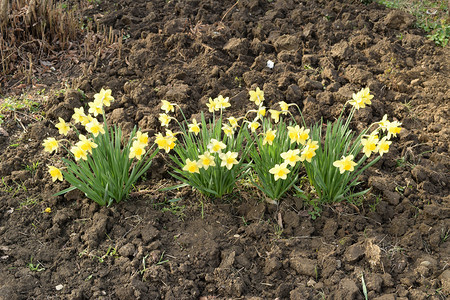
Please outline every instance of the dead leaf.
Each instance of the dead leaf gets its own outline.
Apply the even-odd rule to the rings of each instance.
[[[375,244],[373,244],[373,239],[368,239],[365,245],[365,255],[367,260],[370,264],[372,268],[374,268],[381,263],[380,256],[381,250],[379,246]]]

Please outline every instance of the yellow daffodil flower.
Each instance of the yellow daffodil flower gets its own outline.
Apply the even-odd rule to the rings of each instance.
[[[166,112],[164,113],[174,112],[174,108],[175,104],[173,103],[168,102],[170,101],[165,100],[161,100],[162,104],[161,109]]]
[[[59,145],[58,146],[58,141],[54,138],[48,138],[44,140],[42,145],[44,146],[44,151],[51,153],[54,151],[57,152]]]
[[[90,139],[87,139],[84,135],[80,134],[79,137],[79,142],[76,143],[76,145],[84,151],[86,151],[92,154],[92,149],[94,149],[98,147],[98,145]]]
[[[228,151],[227,153],[221,153],[219,154],[219,158],[222,160],[221,165],[221,167],[225,166],[228,170],[231,170],[233,166],[233,165],[238,164],[238,161],[236,159],[239,153],[235,152]]]
[[[254,132],[260,127],[260,123],[259,123],[256,121],[251,121],[253,122],[249,122],[248,128],[253,132]]]
[[[280,157],[281,156],[285,161],[283,162],[293,167],[295,166],[296,162],[300,161],[300,158],[298,154],[300,153],[300,151],[299,149],[295,149],[293,150],[289,150],[286,152],[281,153]]]
[[[219,95],[218,97],[214,99],[214,101],[216,104],[216,108],[219,109],[223,109],[231,106],[231,104],[229,102],[229,97],[224,98],[222,95]]]
[[[333,162],[333,166],[334,166],[340,169],[340,173],[342,174],[346,171],[352,172],[357,164],[353,161],[354,157],[353,155],[348,155],[350,156],[342,156],[344,157],[340,160]]]
[[[161,126],[168,126],[169,123],[171,119],[172,118],[167,115],[168,114],[162,113],[164,114],[159,114],[159,121],[161,122]]]
[[[257,112],[259,118],[262,119],[262,117],[264,117],[266,113],[266,107],[262,106],[260,106]]]
[[[197,122],[195,118],[192,120],[192,124],[188,124],[189,130],[189,132],[193,132],[196,135],[198,135],[200,131],[200,127],[199,125],[201,124],[197,123]]]
[[[312,156],[313,158],[316,154],[315,151],[319,148],[318,143],[317,141],[308,140],[302,152],[301,151],[300,161],[304,161],[311,162]]]
[[[254,102],[256,105],[260,105],[264,100],[264,92],[257,87],[255,91],[249,91],[250,99],[250,101]]]
[[[137,131],[136,136],[136,140],[145,147],[146,146],[148,145],[148,140],[149,138],[147,133],[142,133],[141,131]]]
[[[210,111],[211,113],[215,111],[217,111],[220,109],[217,106],[217,102],[215,101],[211,98],[209,98],[209,102],[206,104],[209,109],[209,113]]]
[[[370,90],[367,86],[367,88],[363,88],[360,92],[360,96],[362,100],[365,105],[371,105],[371,100],[374,96],[370,94]]]
[[[227,137],[232,137],[234,133],[234,132],[233,128],[229,125],[228,124],[224,124],[222,127],[223,132],[224,130],[225,135],[229,136]]]
[[[77,162],[80,158],[84,160],[87,160],[87,152],[80,148],[82,147],[74,146],[69,150],[74,154],[75,159]]]
[[[113,101],[114,101],[114,99],[111,95],[112,91],[109,89],[105,90],[102,88],[100,92],[94,95],[94,102],[99,102],[108,107],[110,106],[110,102]]]
[[[277,179],[281,179],[285,180],[287,178],[287,174],[289,174],[291,170],[287,169],[287,163],[283,163],[281,164],[277,164],[272,168],[268,171],[275,176],[274,177],[275,181],[279,180]]]
[[[280,114],[282,113],[281,111],[273,110],[274,109],[269,109],[270,115],[271,113],[271,118],[273,119],[275,123],[278,123],[280,118]]]
[[[206,170],[211,166],[216,166],[214,159],[214,158],[207,150],[203,155],[199,155],[199,159],[198,162],[200,166]]]
[[[159,149],[164,149],[166,152],[167,153],[172,149],[175,147],[175,143],[177,139],[174,135],[170,130],[167,130],[166,132],[166,136],[163,136],[162,133],[158,133],[154,136],[156,137],[155,142],[158,146]]]
[[[215,139],[211,139],[210,143],[207,146],[207,147],[211,153],[213,153],[222,152],[220,151],[226,148],[226,145],[222,142]]]
[[[238,119],[237,119],[233,117],[228,117],[230,118],[227,118],[232,128],[234,129],[240,126],[238,124]]]
[[[102,114],[102,112],[103,102],[99,100],[95,100],[94,102],[90,102],[88,103],[89,107],[88,113],[91,114],[95,115],[93,116],[95,117],[100,114]]]
[[[99,133],[104,134],[105,132],[104,128],[103,126],[99,124],[98,120],[94,118],[94,119],[85,125],[86,130],[94,135],[94,137],[97,137]]]
[[[264,146],[267,142],[270,145],[272,145],[274,140],[276,136],[276,132],[277,130],[268,129],[264,135],[263,144]]]
[[[394,122],[390,122],[387,127],[387,139],[389,139],[392,137],[390,136],[396,137],[399,132],[400,134],[401,128],[400,126],[403,124],[397,121],[392,121]]]
[[[381,129],[386,130],[387,130],[390,125],[390,121],[387,118],[387,114],[385,114],[380,122],[378,122],[379,125]]]
[[[377,148],[377,152],[381,155],[379,156],[383,156],[383,154],[388,152],[389,151],[389,147],[392,142],[387,140],[387,137],[383,137],[378,143]]]
[[[74,115],[73,113],[72,117],[75,121],[75,124],[79,123],[83,123],[84,119],[85,121],[86,116],[84,112],[84,108],[82,107],[78,108],[74,108]],[[83,126],[85,125],[84,123]]]
[[[376,152],[377,148],[377,144],[379,140],[378,135],[374,134],[370,134],[367,138],[362,138],[361,141],[361,145],[363,145],[363,150],[362,150],[364,153],[368,158],[370,157],[372,152]]]
[[[289,107],[296,104],[288,104],[284,101],[281,101],[277,103],[279,104],[279,105],[282,111],[282,112],[285,116],[287,113],[288,115]]]
[[[50,175],[51,175],[53,183],[54,182],[57,180],[63,181],[63,176],[61,170],[53,166],[48,166]]]
[[[188,157],[186,160],[186,164],[183,168],[184,171],[187,171],[191,173],[199,173],[199,165],[197,161],[191,161]]]
[[[142,144],[138,141],[134,141],[131,148],[130,149],[129,158],[132,159],[135,157],[137,158],[135,159],[141,160],[142,157],[145,153],[144,145]]]
[[[297,142],[297,144],[305,145],[306,141],[309,137],[310,128],[305,130],[304,127],[302,127],[300,129],[299,125],[294,126],[296,127],[289,126],[287,127],[288,129],[288,135],[291,141],[291,143]]]
[[[70,126],[60,117],[58,118],[59,122],[54,126],[59,129],[59,134],[67,135],[70,129]]]

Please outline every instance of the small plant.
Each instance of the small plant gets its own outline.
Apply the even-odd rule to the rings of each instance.
[[[78,133],[79,141],[74,145],[70,146],[70,142],[65,139],[59,141],[54,138],[48,138],[43,142],[44,150],[51,153],[59,149],[61,143],[65,143],[61,146],[69,153],[74,160],[62,159],[65,168],[60,169],[54,166],[48,166],[53,181],[66,179],[72,186],[59,192],[55,196],[60,195],[75,189],[79,189],[90,199],[103,206],[126,199],[135,183],[150,167],[151,159],[156,155],[157,151],[145,150],[148,144],[148,136],[135,128],[131,133],[127,143],[121,145],[122,135],[121,128],[116,126],[112,128],[108,127],[104,110],[104,106],[109,106],[114,99],[111,95],[111,90],[102,90],[94,96],[95,100],[89,103],[89,115],[84,114],[84,107],[76,108],[72,117],[75,121],[74,124],[68,124],[61,117],[56,125],[60,134],[67,135],[72,128]],[[81,134],[78,129],[76,123],[81,123],[81,129],[85,130],[88,136]],[[102,115],[104,124],[100,124],[97,119],[97,115]]]
[[[448,43],[450,38],[450,24],[446,23],[445,19],[442,19],[440,23],[436,23],[436,25],[434,29],[433,28],[431,34],[427,35],[427,37],[433,41],[438,45],[442,47],[446,47]]]
[[[33,262],[33,257],[31,257],[30,260],[30,262],[26,265],[31,271],[36,272],[40,272],[45,270],[45,269],[42,265],[41,263],[35,264]]]

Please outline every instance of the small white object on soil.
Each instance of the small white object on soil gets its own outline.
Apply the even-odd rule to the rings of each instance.
[[[63,289],[63,285],[61,284],[60,284],[55,287],[57,291],[62,290]]]
[[[267,67],[271,69],[273,69],[274,65],[274,62],[270,60],[268,60],[267,63]]]

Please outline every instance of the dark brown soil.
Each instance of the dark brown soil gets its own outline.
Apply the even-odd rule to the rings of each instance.
[[[196,0],[176,1],[115,0],[96,6],[85,15],[100,15],[102,23],[124,33],[125,42],[121,51],[100,61],[92,74],[73,80],[89,99],[103,87],[112,89],[116,100],[108,113],[110,121],[129,131],[135,124],[153,133],[159,130],[158,114],[161,98],[178,103],[188,115],[200,113],[209,97],[230,96],[233,107],[243,112],[247,105],[248,89],[263,87],[268,107],[282,100],[300,105],[309,124],[322,118],[333,120],[352,93],[367,85],[375,96],[372,106],[357,113],[355,128],[362,128],[387,114],[403,123],[404,128],[389,153],[365,173],[361,181],[372,190],[362,203],[325,206],[321,216],[313,221],[307,211],[311,208],[294,196],[289,196],[278,206],[262,202],[258,191],[244,187],[226,200],[204,200],[204,219],[201,215],[200,197],[188,188],[160,193],[160,188],[176,184],[167,172],[166,161],[160,155],[132,198],[109,208],[101,208],[78,192],[52,198],[53,193],[67,187],[67,183],[53,184],[45,166],[55,158],[42,151],[42,138],[58,134],[53,124],[59,115],[68,121],[74,108],[86,102],[76,90],[50,98],[46,105],[46,120],[37,122],[24,120],[25,132],[19,123],[12,121],[3,125],[8,135],[0,133],[1,166],[0,211],[0,299],[363,299],[363,274],[369,299],[446,299],[450,294],[449,100],[450,64],[449,48],[440,48],[428,41],[409,15],[373,4],[366,6],[357,1],[283,0],[273,1],[261,0],[235,1]],[[25,166],[40,161],[37,170],[25,170]],[[266,67],[267,59],[276,62],[273,70]],[[48,206],[53,210],[50,214],[43,212]],[[171,204],[170,199],[182,199]]]

